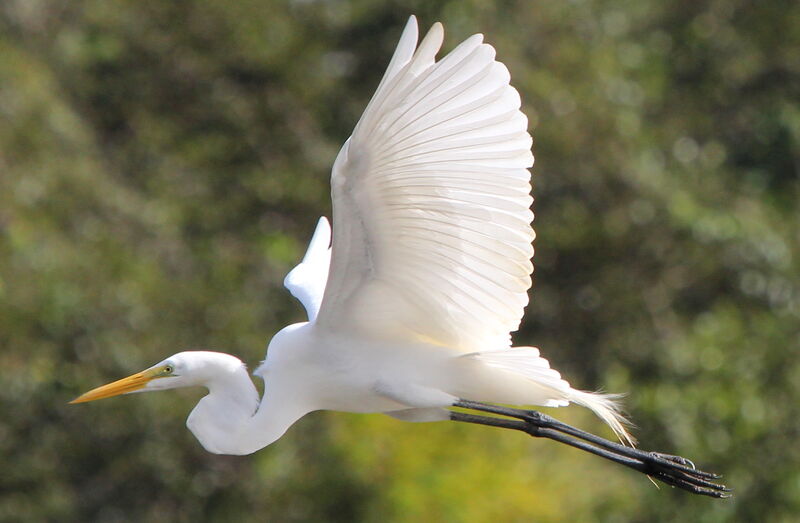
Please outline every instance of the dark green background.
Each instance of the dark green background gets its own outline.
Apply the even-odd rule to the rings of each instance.
[[[0,521],[794,521],[800,514],[800,181],[800,3],[785,1],[422,1],[6,0],[0,3]],[[330,215],[328,169],[379,80],[408,16],[416,12],[424,29],[438,19],[445,24],[447,50],[473,32],[483,32],[512,72],[534,135],[537,269],[531,305],[515,343],[537,345],[575,387],[630,393],[625,402],[643,446],[689,456],[736,488],[736,498],[721,502],[653,486],[646,478],[557,444],[473,426],[405,424],[383,417],[318,412],[302,420],[277,443],[250,457],[221,457],[205,453],[183,424],[201,390],[121,398],[71,407],[65,403],[86,389],[144,368],[179,350],[198,347],[230,351],[255,367],[272,332],[304,317],[300,306],[282,289],[282,277],[302,255],[319,214]],[[609,434],[589,413],[570,407],[554,412],[559,418],[603,434]]]

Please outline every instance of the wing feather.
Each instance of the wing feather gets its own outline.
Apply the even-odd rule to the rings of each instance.
[[[303,260],[293,269],[287,275],[284,280],[284,285],[302,304],[306,310],[309,320],[313,322],[316,318],[322,302],[331,260],[331,251],[330,247],[331,235],[331,228],[326,218],[321,217],[310,242]]]
[[[495,60],[495,50],[478,34],[467,39],[439,62],[434,59],[444,39],[441,24],[435,24],[415,50],[418,32],[415,18],[410,18],[385,75],[353,133],[337,157],[332,176],[334,219],[330,275],[317,319],[319,327],[373,337],[437,343],[465,353],[510,346],[510,332],[517,329],[528,300],[533,238],[529,170],[533,162],[526,118],[520,111],[520,95],[510,86],[508,68]]]

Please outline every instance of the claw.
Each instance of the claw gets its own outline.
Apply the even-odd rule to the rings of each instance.
[[[696,466],[692,460],[679,456],[673,455],[657,452],[652,452],[653,455],[672,461],[676,462],[689,467],[696,470]]]

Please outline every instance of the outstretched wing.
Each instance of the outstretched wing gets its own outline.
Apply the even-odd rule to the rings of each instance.
[[[417,20],[411,16],[382,81],[351,136],[338,155],[332,174],[333,216],[333,249],[331,270],[317,324],[326,329],[391,340],[422,341],[444,345],[466,352],[510,345],[510,332],[518,329],[531,283],[533,239],[530,187],[531,141],[517,91],[510,86],[507,67],[495,60],[495,50],[478,35],[471,36],[439,62],[434,60],[444,38],[442,24],[435,24],[417,48]]]
[[[321,217],[310,242],[303,260],[293,269],[287,275],[284,280],[284,285],[302,304],[306,310],[310,322],[314,322],[316,318],[322,302],[327,280],[331,257],[330,241],[331,237],[331,229],[326,217]]]

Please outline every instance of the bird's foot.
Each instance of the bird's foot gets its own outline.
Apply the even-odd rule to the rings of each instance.
[[[486,412],[504,417],[483,416],[455,411],[451,411],[451,420],[508,428],[521,431],[535,437],[543,437],[564,443],[586,451],[640,472],[666,484],[697,494],[720,498],[730,497],[731,489],[712,480],[720,479],[719,475],[698,470],[692,461],[682,457],[663,453],[646,451],[617,443],[573,427],[538,411],[511,408],[465,400],[460,400],[453,406],[476,411]]]

